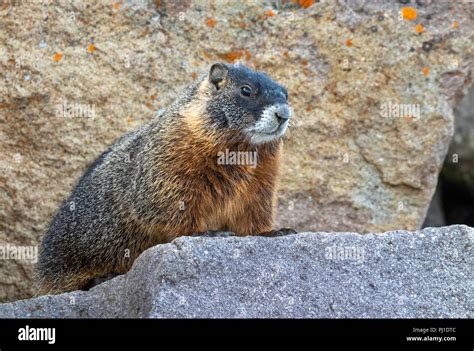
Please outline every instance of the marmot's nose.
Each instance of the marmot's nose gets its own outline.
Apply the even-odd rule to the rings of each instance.
[[[286,104],[280,104],[282,105],[278,105],[278,107],[275,111],[275,115],[279,123],[289,119],[291,115],[291,113],[288,105]]]

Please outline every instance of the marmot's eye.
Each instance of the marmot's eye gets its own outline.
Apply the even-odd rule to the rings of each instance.
[[[246,97],[250,97],[252,94],[252,88],[250,86],[246,85],[240,88],[241,92],[242,95]]]

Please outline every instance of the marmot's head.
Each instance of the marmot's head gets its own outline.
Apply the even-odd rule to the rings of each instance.
[[[285,88],[274,81],[264,73],[254,71],[240,64],[229,65],[221,63],[217,63],[212,65],[200,88],[205,96],[205,104],[206,115],[210,118],[213,127],[230,129],[239,133],[253,144],[259,144],[279,139],[285,132],[288,126],[291,113],[288,101],[288,94]]]

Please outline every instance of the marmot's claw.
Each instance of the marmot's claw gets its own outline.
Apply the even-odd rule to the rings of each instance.
[[[282,228],[278,230],[274,230],[267,232],[266,232],[259,234],[259,236],[274,237],[278,237],[285,236],[299,233],[295,230],[290,228]]]
[[[228,237],[235,236],[235,233],[228,231],[224,231],[208,230],[210,231],[200,232],[192,234],[193,237]]]

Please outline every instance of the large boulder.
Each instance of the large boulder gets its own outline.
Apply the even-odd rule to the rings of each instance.
[[[251,237],[209,238],[182,237],[169,244],[159,245],[147,250],[138,258],[129,272],[97,286],[86,292],[74,292],[53,296],[47,296],[0,305],[0,318],[50,317],[85,318],[121,317],[126,318],[147,317],[188,318],[192,317],[245,318],[275,317],[364,318],[474,318],[473,291],[474,229],[466,226],[451,226],[439,228],[428,228],[417,232],[395,231],[382,234],[330,233],[304,233],[278,238]]]
[[[400,3],[379,4],[366,1],[317,2],[309,1],[271,1],[225,2],[225,7],[202,1],[128,1],[5,2],[0,11],[0,145],[2,152],[0,167],[0,243],[18,246],[37,246],[54,212],[88,164],[118,136],[153,118],[157,110],[168,105],[191,80],[214,61],[240,61],[254,68],[265,71],[288,87],[295,117],[286,141],[279,197],[277,225],[309,231],[339,231],[376,232],[397,229],[415,230],[422,224],[453,129],[452,101],[466,86],[473,55],[472,4],[417,2],[409,11]],[[17,260],[1,260],[0,265],[0,302],[31,296],[33,265]]]

